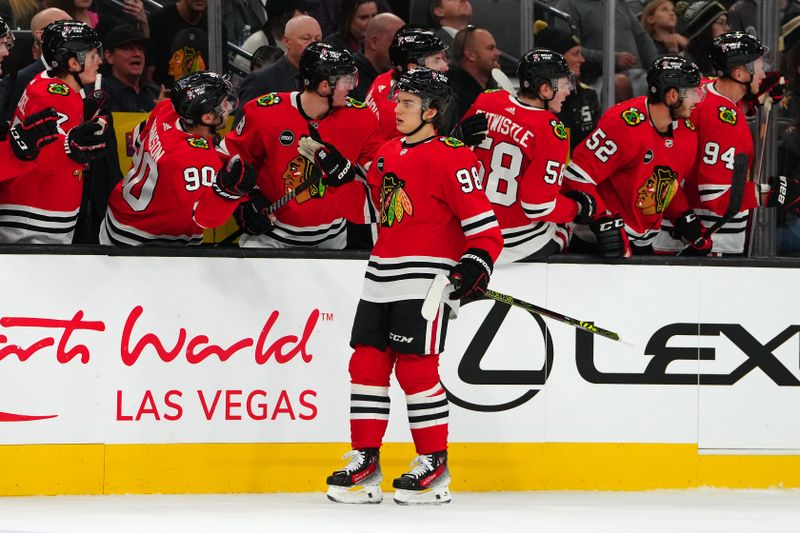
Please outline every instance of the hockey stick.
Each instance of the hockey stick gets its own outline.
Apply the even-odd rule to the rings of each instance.
[[[635,346],[630,342],[624,339],[618,333],[596,326],[591,322],[578,320],[554,311],[520,300],[514,297],[487,288],[483,293],[486,298],[520,308],[524,310],[550,318],[574,327],[630,346]],[[443,274],[438,274],[434,280],[423,303],[422,309],[424,318],[430,321],[436,316],[444,289],[450,280]]]
[[[772,108],[772,98],[767,98],[767,99],[763,106],[764,122],[760,125],[758,139],[759,147],[759,151],[753,170],[754,175],[761,179],[763,174],[763,170],[766,147],[766,137],[769,127]]]
[[[735,155],[733,166],[731,186],[729,190],[729,201],[725,213],[714,224],[707,228],[705,236],[710,237],[740,212],[742,202],[747,179],[748,159],[746,154],[740,153]],[[676,255],[682,256],[692,246],[687,246]]]
[[[515,95],[516,91],[511,81],[508,77],[503,71],[498,68],[494,68],[491,72],[491,76],[500,88],[504,90],[513,95]]]

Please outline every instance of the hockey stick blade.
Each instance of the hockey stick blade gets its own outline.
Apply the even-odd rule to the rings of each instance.
[[[436,275],[427,293],[422,305],[421,312],[422,316],[428,321],[432,321],[438,313],[445,289],[450,283],[449,278],[444,274],[441,273]]]
[[[503,71],[498,68],[494,68],[491,72],[491,76],[500,88],[513,95],[515,95],[516,91],[511,81],[508,77]]]
[[[617,333],[600,327],[595,325],[591,322],[581,321],[542,307],[520,300],[509,295],[505,294],[489,289],[482,294],[486,297],[493,300],[550,318],[590,333],[604,337],[612,340],[617,341],[629,346],[634,346],[634,344],[624,339]]]

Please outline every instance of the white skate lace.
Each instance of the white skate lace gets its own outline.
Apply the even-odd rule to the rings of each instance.
[[[404,475],[419,478],[433,470],[432,463],[432,455],[419,455],[412,461],[410,465],[412,469]]]
[[[348,463],[343,470],[345,473],[349,474],[356,471],[360,469],[364,462],[366,454],[358,450],[352,450],[343,455],[342,459],[349,459]]]

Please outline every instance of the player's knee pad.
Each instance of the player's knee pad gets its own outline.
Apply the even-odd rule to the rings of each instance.
[[[349,364],[349,371],[352,383],[364,385],[387,387],[389,386],[389,379],[394,362],[394,356],[387,350],[380,350],[371,346],[357,345],[351,356]]]
[[[395,372],[398,382],[406,395],[411,395],[419,392],[426,391],[439,384],[438,362],[439,358],[439,354],[425,355],[397,354],[397,358]]]

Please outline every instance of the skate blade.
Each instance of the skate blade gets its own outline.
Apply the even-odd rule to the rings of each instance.
[[[451,502],[451,494],[448,486],[440,486],[438,487],[425,489],[418,491],[400,489],[396,489],[394,497],[394,502],[400,505],[439,505],[446,504]]]
[[[326,495],[329,500],[337,503],[350,504],[380,504],[383,499],[382,488],[378,485],[357,485],[350,487],[342,487],[329,485],[328,490]]]

